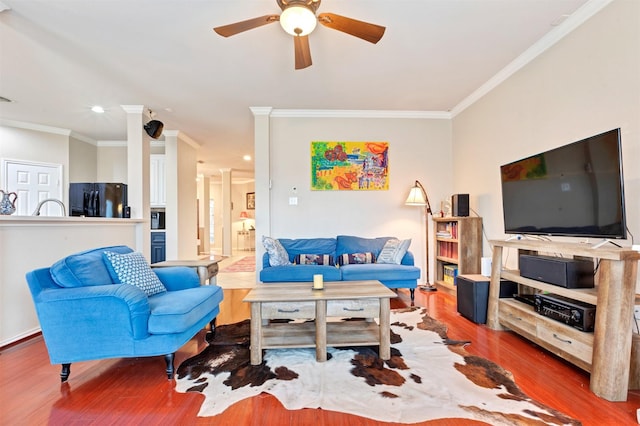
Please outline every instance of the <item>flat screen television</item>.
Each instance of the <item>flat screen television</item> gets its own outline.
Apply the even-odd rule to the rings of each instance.
[[[626,239],[626,228],[620,129],[615,129],[501,166],[502,195],[505,233],[603,238],[608,239]]]

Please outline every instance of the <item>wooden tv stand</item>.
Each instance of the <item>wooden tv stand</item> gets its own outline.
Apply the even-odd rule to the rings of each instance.
[[[526,240],[508,241],[494,240],[489,242],[493,247],[492,267],[487,316],[487,325],[496,331],[508,328],[583,369],[591,373],[590,388],[593,393],[609,401],[626,401],[628,391],[632,337],[632,324],[638,263],[640,252],[616,247],[612,245],[595,248],[588,244]],[[502,270],[504,248],[511,248],[570,257],[576,256],[600,259],[595,289],[570,289],[521,277],[518,270]],[[594,333],[586,333],[557,321],[537,314],[531,306],[512,299],[499,299],[500,278],[508,279],[535,290],[561,295],[597,306]]]

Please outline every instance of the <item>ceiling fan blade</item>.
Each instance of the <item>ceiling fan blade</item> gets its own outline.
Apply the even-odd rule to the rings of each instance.
[[[312,65],[312,61],[311,56],[308,36],[294,36],[295,64],[295,70],[303,69]]]
[[[351,35],[357,37],[375,44],[381,39],[385,31],[385,27],[349,18],[331,13],[323,13],[318,15],[318,21],[325,26]]]
[[[268,24],[279,21],[279,15],[266,15],[260,17],[247,20],[227,25],[216,27],[214,29],[215,32],[222,36],[227,37]]]

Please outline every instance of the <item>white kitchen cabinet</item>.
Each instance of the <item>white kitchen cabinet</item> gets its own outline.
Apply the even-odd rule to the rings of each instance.
[[[166,203],[166,189],[165,166],[165,155],[155,154],[150,155],[150,207],[165,207]]]

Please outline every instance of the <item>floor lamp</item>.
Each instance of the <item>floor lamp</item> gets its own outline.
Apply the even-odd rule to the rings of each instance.
[[[425,266],[425,285],[418,286],[419,289],[425,291],[437,291],[436,286],[429,283],[429,214],[432,214],[431,207],[425,190],[422,184],[417,179],[414,185],[411,189],[405,203],[406,205],[415,206],[424,206],[425,210],[425,230],[426,240],[425,257],[426,261]]]

